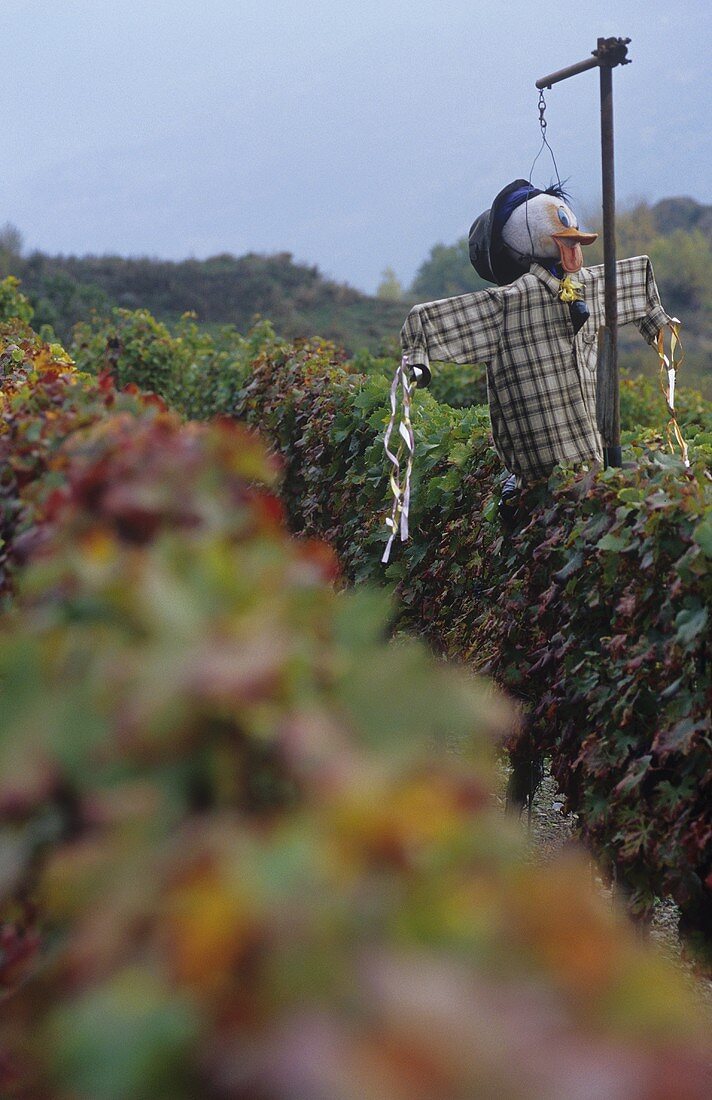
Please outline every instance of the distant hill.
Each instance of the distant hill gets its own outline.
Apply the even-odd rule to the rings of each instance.
[[[3,273],[17,274],[35,309],[35,324],[49,323],[65,339],[77,321],[86,319],[92,310],[103,312],[114,306],[132,309],[144,307],[160,319],[171,322],[189,310],[196,313],[200,322],[207,325],[234,324],[240,332],[248,329],[257,314],[268,318],[282,335],[289,337],[319,335],[334,340],[352,352],[362,347],[378,351],[385,341],[396,340],[408,307],[401,303],[370,297],[350,287],[324,278],[317,267],[295,263],[291,254],[260,255],[252,253],[239,257],[225,253],[203,261],[193,259],[177,262],[156,259],[109,256],[51,256],[37,251],[26,257],[17,254],[4,257]]]
[[[678,230],[689,232],[699,230],[712,244],[712,205],[700,203],[690,197],[679,197],[660,200],[650,208],[656,230],[662,235],[668,235]]]

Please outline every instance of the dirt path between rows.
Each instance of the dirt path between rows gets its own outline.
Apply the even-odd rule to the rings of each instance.
[[[562,813],[563,799],[558,795],[556,782],[547,771],[534,799],[529,836],[533,861],[544,865],[553,859],[565,846],[576,842],[576,823],[574,815],[566,815]],[[712,980],[695,974],[691,965],[684,960],[677,928],[678,908],[672,900],[656,902],[655,914],[647,936],[660,950],[662,954],[670,959],[692,979],[694,994],[702,1009],[708,1016],[712,1028]],[[614,904],[612,890],[593,872],[593,877],[602,895],[610,904]],[[501,789],[497,797],[504,811],[504,797],[509,769],[503,761],[501,768]],[[529,830],[527,811],[522,814],[522,829]]]

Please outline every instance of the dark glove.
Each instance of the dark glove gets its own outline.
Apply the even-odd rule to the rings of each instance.
[[[577,300],[569,303],[569,312],[574,331],[575,336],[589,318],[590,312],[584,300]]]
[[[414,366],[409,366],[411,381],[415,382],[417,388],[427,388],[430,383],[432,376],[429,367],[423,364],[419,364]]]

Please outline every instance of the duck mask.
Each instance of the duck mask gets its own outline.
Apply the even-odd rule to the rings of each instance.
[[[566,275],[575,274],[583,264],[582,246],[594,243],[598,234],[581,232],[577,216],[568,204],[561,187],[550,187],[545,192],[533,187],[529,181],[520,179],[508,184],[496,197],[491,208],[476,219],[470,231],[469,246],[471,263],[482,277],[499,285],[506,285],[527,272],[532,262],[536,261],[549,269],[558,264]]]

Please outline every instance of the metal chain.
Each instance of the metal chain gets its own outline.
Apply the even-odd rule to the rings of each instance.
[[[543,88],[539,94],[538,106],[539,112],[539,122],[542,134],[542,139],[545,139],[545,133],[547,126],[547,122],[545,118],[546,104]]]

